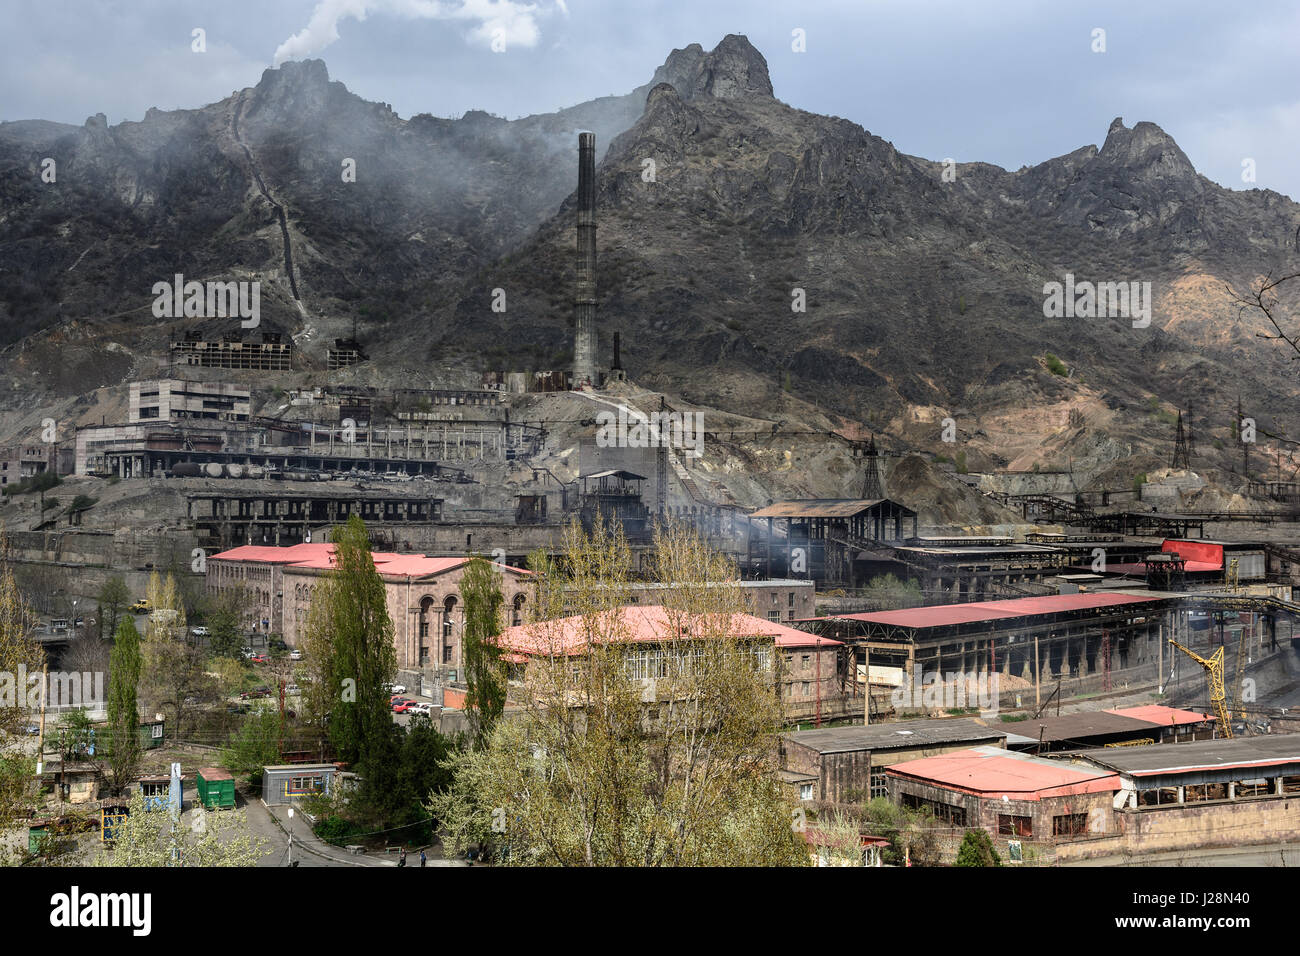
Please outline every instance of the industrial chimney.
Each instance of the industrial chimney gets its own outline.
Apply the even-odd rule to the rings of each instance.
[[[596,198],[595,165],[595,137],[593,132],[581,132],[579,136],[579,162],[577,230],[577,278],[575,294],[575,334],[573,376],[573,387],[577,388],[586,385],[596,386],[600,384],[597,367],[596,296],[596,234],[595,211]]]

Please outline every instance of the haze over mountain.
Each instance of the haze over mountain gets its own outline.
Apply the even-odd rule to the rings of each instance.
[[[429,381],[450,365],[473,381],[482,370],[566,367],[571,359],[576,132],[595,130],[598,150],[599,321],[605,362],[616,329],[633,379],[694,403],[776,420],[882,431],[888,444],[943,450],[940,421],[953,417],[971,467],[1119,467],[1135,453],[1135,471],[1168,457],[1170,406],[1195,406],[1198,428],[1226,438],[1237,396],[1263,427],[1294,435],[1295,375],[1286,353],[1256,336],[1260,321],[1240,314],[1226,287],[1245,291],[1256,277],[1294,262],[1298,204],[1272,190],[1227,191],[1199,175],[1175,142],[1154,123],[1115,120],[1101,142],[1017,171],[906,156],[855,123],[796,110],[776,99],[763,57],[744,37],[728,36],[709,52],[696,44],[672,52],[647,83],[631,92],[512,122],[473,111],[456,120],[420,115],[407,120],[352,94],[317,60],[287,63],[218,103],[109,127],[100,115],[80,127],[36,121],[0,124],[0,313],[3,372],[31,396],[75,395],[157,366],[171,336],[191,326],[220,331],[211,320],[158,320],[150,313],[153,283],[172,279],[261,279],[263,327],[296,334],[307,365],[322,369],[325,341],[356,326],[373,362],[347,374],[359,380]],[[1151,283],[1150,327],[1133,328],[1133,317],[1045,318],[1044,283],[1076,281]],[[42,159],[56,160],[57,181],[42,182]],[[491,311],[494,289],[506,290],[506,312]],[[344,161],[355,160],[356,182],[344,182]],[[802,289],[807,311],[791,311]]]

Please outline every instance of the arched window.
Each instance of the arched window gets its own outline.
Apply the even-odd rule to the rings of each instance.
[[[517,626],[523,624],[523,609],[526,599],[525,595],[521,593],[516,595],[513,600],[512,621],[512,625]]]
[[[453,621],[453,614],[457,604],[457,598],[453,595],[447,597],[444,602],[443,637],[444,642],[450,642],[452,637]]]

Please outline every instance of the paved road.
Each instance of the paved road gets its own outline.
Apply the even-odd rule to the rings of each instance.
[[[247,801],[246,806],[249,826],[254,835],[267,841],[268,849],[259,866],[289,866],[289,833],[293,835],[292,859],[301,867],[337,867],[346,866],[397,867],[398,856],[397,852],[377,854],[370,853],[353,855],[344,850],[322,842],[313,834],[307,821],[301,814],[296,813],[292,819],[288,817],[286,806],[267,807],[259,798]],[[464,861],[435,858],[431,853],[428,858],[428,866],[451,867],[468,866]],[[407,868],[419,868],[419,853],[408,853]]]

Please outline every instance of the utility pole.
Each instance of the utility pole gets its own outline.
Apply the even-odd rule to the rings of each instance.
[[[864,688],[865,692],[864,715],[864,726],[868,726],[870,722],[871,689],[870,674],[870,650],[869,645],[864,645]],[[906,680],[906,673],[903,678]]]
[[[43,666],[41,692],[41,705],[39,721],[37,772],[38,777],[42,774],[43,766],[44,744],[48,681],[48,661]]]
[[[1041,707],[1040,698],[1040,671],[1039,638],[1036,631],[1034,637],[1035,659],[1034,675],[1035,697],[1035,704],[1036,710]]]

